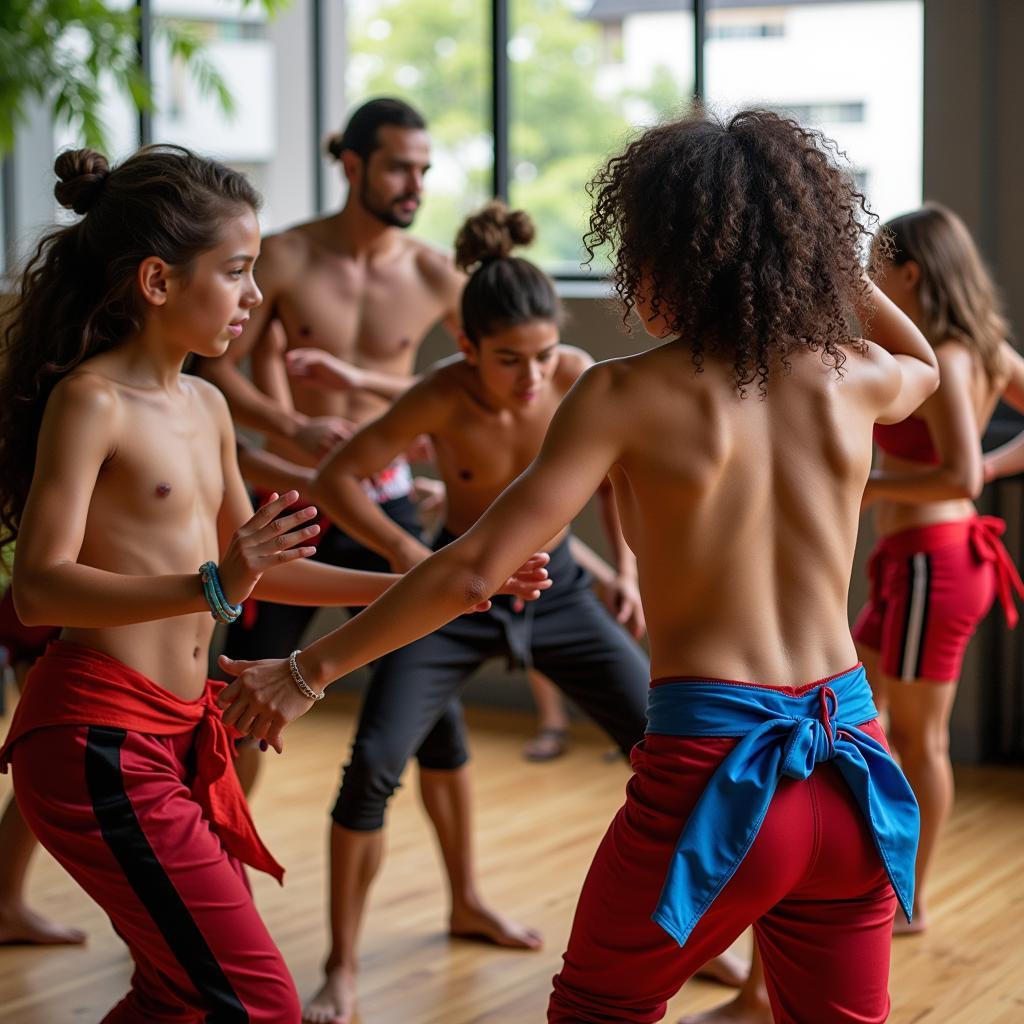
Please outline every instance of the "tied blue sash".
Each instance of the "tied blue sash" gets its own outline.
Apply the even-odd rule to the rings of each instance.
[[[878,717],[861,665],[795,696],[760,686],[707,681],[666,683],[650,689],[647,733],[691,737],[743,737],[716,770],[687,821],[675,850],[653,919],[681,945],[733,875],[755,841],[781,777],[807,779],[818,762],[833,761],[851,789],[871,831],[884,866],[904,914],[910,921],[914,891],[914,868],[919,832],[919,808],[907,780],[882,745],[856,727]]]

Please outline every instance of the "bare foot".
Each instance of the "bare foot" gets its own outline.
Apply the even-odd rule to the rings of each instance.
[[[540,933],[534,929],[518,924],[483,906],[465,907],[452,911],[449,929],[451,937],[480,941],[512,948],[536,950],[540,949],[543,941]]]
[[[19,944],[48,945],[73,944],[80,944],[86,941],[86,933],[76,928],[60,925],[47,919],[20,903],[13,906],[0,906],[0,945]]]
[[[914,906],[913,911],[913,920],[908,923],[901,910],[897,909],[893,927],[893,935],[918,935],[926,930],[929,922],[927,913],[922,906]]]
[[[303,1024],[351,1024],[355,1012],[356,996],[355,971],[350,968],[339,967],[326,969],[324,984],[304,1006],[302,1016]]]
[[[746,981],[749,973],[749,965],[736,955],[726,952],[712,959],[696,972],[696,977],[706,980],[714,981],[730,987],[741,988]]]
[[[752,993],[743,990],[731,1001],[713,1009],[681,1018],[677,1024],[772,1024],[772,1014],[766,994],[759,990]]]

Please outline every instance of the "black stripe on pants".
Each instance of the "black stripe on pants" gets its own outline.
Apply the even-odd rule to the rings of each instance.
[[[86,781],[94,813],[105,841],[124,872],[127,880],[199,994],[212,1008],[205,1018],[207,1024],[248,1024],[249,1016],[170,879],[155,854],[139,823],[125,788],[120,763],[120,750],[126,736],[125,730],[101,727],[89,727],[84,762]]]

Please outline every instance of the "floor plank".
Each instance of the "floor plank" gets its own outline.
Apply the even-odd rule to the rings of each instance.
[[[445,899],[437,856],[417,800],[414,770],[391,806],[386,866],[373,892],[364,941],[361,1012],[362,1024],[535,1024],[543,1018],[551,975],[557,971],[580,884],[604,828],[620,802],[628,773],[624,764],[604,761],[605,743],[585,726],[577,727],[575,745],[566,757],[550,765],[526,765],[517,754],[532,724],[525,715],[471,710],[478,850],[487,896],[497,907],[543,929],[547,941],[542,953],[510,952],[449,940],[444,933]],[[958,771],[958,805],[937,858],[933,886],[933,928],[923,936],[894,942],[893,1024],[1018,1024],[1024,1020],[1024,955],[1020,924],[1024,915],[1024,770],[966,767]],[[314,988],[327,941],[323,914],[327,815],[351,733],[353,697],[342,694],[289,728],[285,757],[269,756],[252,804],[265,841],[289,870],[284,889],[260,875],[254,878],[255,897],[304,994]],[[31,881],[32,900],[42,912],[89,930],[90,942],[81,949],[40,950],[0,949],[0,1020],[6,1024],[92,1024],[124,993],[130,974],[130,961],[104,917],[45,853],[37,858]],[[694,980],[672,1001],[667,1019],[721,1002],[726,990]],[[10,792],[9,778],[0,776],[0,800]]]

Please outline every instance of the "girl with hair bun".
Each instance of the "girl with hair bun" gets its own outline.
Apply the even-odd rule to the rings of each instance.
[[[25,269],[0,356],[0,545],[17,538],[12,596],[23,623],[64,627],[31,669],[0,756],[0,771],[12,764],[17,801],[35,835],[108,914],[136,961],[131,991],[104,1019],[112,1024],[199,1019],[298,1024],[300,1011],[292,980],[251,899],[242,862],[281,878],[284,872],[257,836],[230,760],[234,748],[214,699],[222,684],[206,680],[209,641],[216,621],[233,621],[250,594],[295,604],[367,604],[395,579],[309,563],[315,508],[292,509],[297,492],[276,495],[254,515],[239,473],[226,401],[211,384],[181,372],[187,356],[221,354],[261,299],[251,273],[261,245],[256,214],[260,198],[242,174],[178,147],[152,145],[113,168],[94,150],[67,151],[56,158],[57,199],[81,218],[44,236]],[[245,723],[255,737],[281,752],[281,739],[265,717],[251,713]],[[308,708],[319,695],[295,673],[295,696]],[[533,581],[516,591],[536,594]]]
[[[615,622],[594,594],[589,577],[570,554],[568,530],[560,528],[545,540],[553,586],[536,603],[521,611],[510,601],[496,600],[487,614],[459,619],[379,661],[369,683],[349,761],[334,809],[331,848],[331,946],[325,982],[305,1011],[309,1021],[349,1020],[355,1003],[356,937],[366,894],[382,859],[385,806],[411,756],[417,755],[422,771],[448,777],[453,807],[468,805],[468,754],[458,693],[483,662],[499,656],[513,665],[535,667],[567,694],[627,753],[643,734],[647,663],[640,649]],[[549,276],[513,251],[531,241],[535,231],[528,215],[493,201],[465,221],[456,240],[456,263],[469,274],[461,299],[460,354],[437,364],[377,419],[363,427],[320,466],[312,494],[320,507],[347,533],[388,559],[393,569],[404,572],[429,555],[431,550],[388,518],[366,494],[361,481],[381,470],[422,434],[430,436],[447,493],[446,521],[434,545],[438,549],[470,530],[490,504],[536,455],[560,402],[592,360],[582,351],[559,343],[561,306]],[[452,883],[451,933],[481,936],[504,945],[536,948],[541,936],[497,915],[485,905],[478,889],[470,849],[458,849],[447,866]],[[610,539],[631,571],[632,556],[616,528]]]

